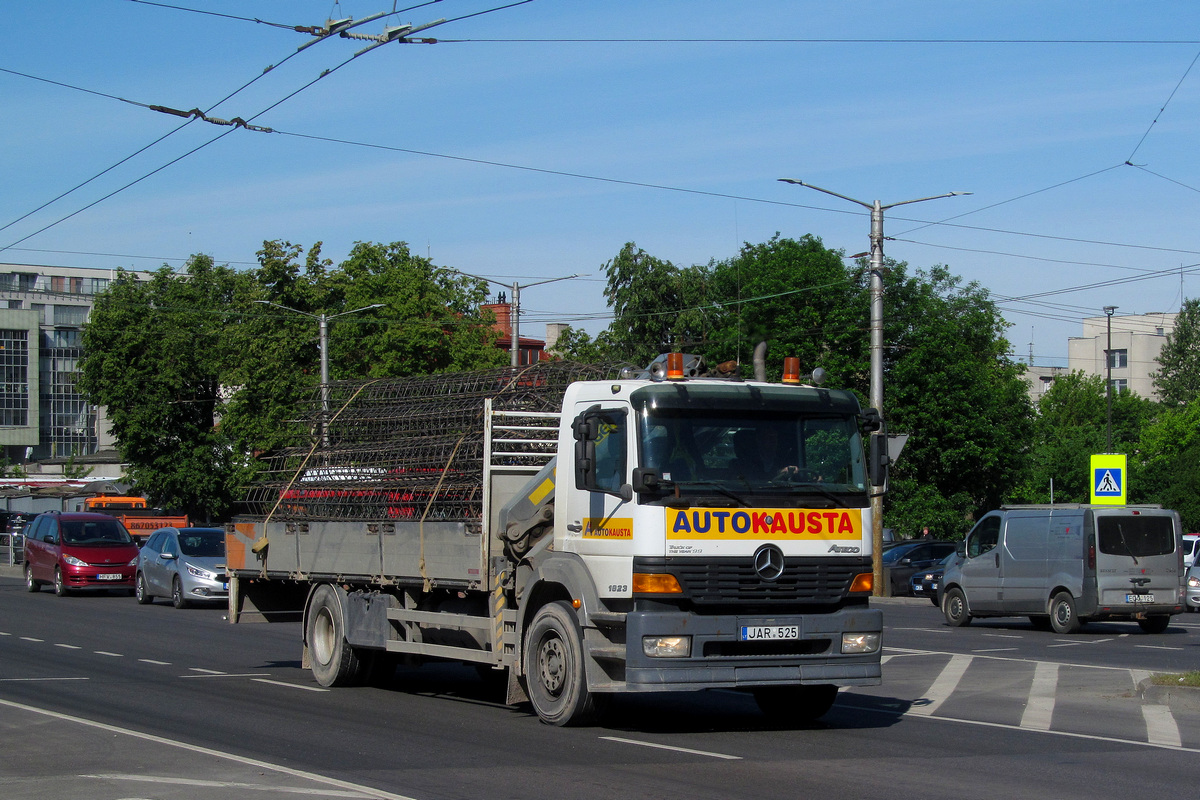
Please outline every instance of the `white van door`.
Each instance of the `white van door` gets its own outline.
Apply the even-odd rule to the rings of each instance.
[[[965,542],[966,557],[960,568],[962,588],[967,599],[968,609],[973,613],[999,610],[1001,598],[1002,561],[998,547],[1002,518],[998,513],[985,516],[968,535]]]

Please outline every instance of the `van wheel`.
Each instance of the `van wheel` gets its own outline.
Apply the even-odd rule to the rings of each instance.
[[[1049,611],[1050,615],[1050,623],[1054,632],[1061,634],[1070,634],[1079,631],[1080,623],[1072,596],[1067,592],[1060,592],[1051,599]]]
[[[25,580],[26,590],[29,592],[39,592],[41,584],[33,578],[31,566],[27,564],[25,570]]]
[[[1152,634],[1160,634],[1166,631],[1170,622],[1170,617],[1166,615],[1155,615],[1138,620],[1138,624],[1144,632]]]
[[[543,722],[558,726],[586,724],[597,715],[597,698],[587,689],[582,638],[573,610],[565,602],[552,602],[539,609],[532,621],[526,635],[524,654],[529,697],[538,716]]]
[[[970,624],[972,618],[968,611],[965,595],[959,588],[953,588],[945,592],[942,604],[942,608],[947,624],[953,627],[962,627]]]
[[[69,591],[66,586],[62,571],[60,567],[55,567],[54,578],[53,584],[55,596],[64,597],[68,595]]]

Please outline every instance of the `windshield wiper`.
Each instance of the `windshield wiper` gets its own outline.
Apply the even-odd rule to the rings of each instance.
[[[1125,537],[1123,530],[1123,526],[1119,523],[1117,523],[1117,528],[1119,537],[1128,554],[1131,556],[1135,565],[1139,565],[1137,557],[1133,554],[1132,550]]]

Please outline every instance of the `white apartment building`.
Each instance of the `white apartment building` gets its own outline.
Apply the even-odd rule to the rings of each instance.
[[[116,276],[115,270],[0,263],[0,451],[10,464],[23,465],[36,473],[38,462],[58,462],[73,457],[91,463],[102,453],[114,451],[114,443],[102,410],[85,402],[75,389],[82,349],[82,329],[92,308],[92,297],[105,289]]]

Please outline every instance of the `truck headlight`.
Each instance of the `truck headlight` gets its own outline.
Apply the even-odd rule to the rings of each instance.
[[[863,654],[876,652],[880,649],[881,633],[851,633],[842,634],[841,654]]]
[[[643,651],[646,656],[654,658],[685,658],[690,656],[691,636],[672,636],[666,637],[644,636],[643,641]]]

